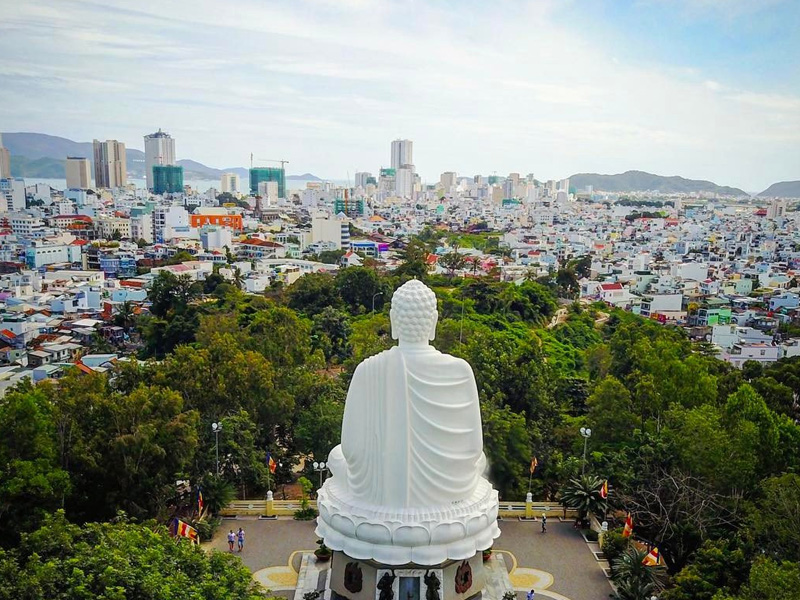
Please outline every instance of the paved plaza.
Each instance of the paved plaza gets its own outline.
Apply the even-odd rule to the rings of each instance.
[[[597,544],[587,545],[579,531],[574,530],[571,523],[560,523],[556,518],[548,521],[548,533],[541,534],[540,523],[505,520],[500,522],[502,535],[496,542],[494,550],[502,553],[510,572],[510,579],[520,600],[524,600],[526,592],[532,587],[537,590],[536,597],[557,600],[608,600],[611,588],[601,568],[607,564],[597,561],[592,551],[598,551]],[[254,574],[255,578],[277,594],[292,598],[303,551],[312,551],[317,548],[314,522],[300,522],[288,518],[271,521],[241,517],[237,519],[225,520],[209,546],[220,551],[227,551],[226,535],[230,529],[244,528],[246,535],[245,549],[241,554],[234,552]]]

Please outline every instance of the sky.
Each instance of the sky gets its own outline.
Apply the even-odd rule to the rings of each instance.
[[[389,165],[391,139],[413,139],[415,167],[425,181],[435,182],[443,171],[457,171],[459,175],[533,173],[539,179],[560,179],[579,172],[619,173],[631,169],[710,180],[756,192],[779,180],[800,180],[800,1],[796,0],[275,0],[106,0],[99,2],[76,0],[0,0],[0,131],[40,132],[81,141],[115,139],[142,150],[144,135],[161,128],[175,137],[177,158],[190,158],[218,168],[248,165],[252,152],[258,162],[285,159],[288,173],[310,172],[324,178],[341,179]]]

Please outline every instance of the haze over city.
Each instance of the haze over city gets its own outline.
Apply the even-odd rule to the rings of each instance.
[[[224,7],[206,0],[171,2],[87,2],[68,0],[46,4],[0,0],[0,130],[48,133],[80,141],[117,138],[131,148],[142,148],[142,136],[163,126],[180,140],[179,158],[191,158],[215,167],[246,166],[250,154],[290,160],[291,171],[338,179],[390,163],[385,141],[402,136],[415,140],[415,163],[423,180],[436,180],[440,172],[478,173],[532,171],[546,179],[566,177],[575,172],[616,173],[631,169],[710,180],[756,192],[776,181],[796,179],[800,147],[800,84],[798,77],[800,6],[795,2],[702,1],[572,2],[278,2],[238,1]]]

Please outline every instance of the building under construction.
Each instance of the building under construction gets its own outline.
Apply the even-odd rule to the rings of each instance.
[[[249,172],[250,188],[250,192],[254,195],[258,194],[259,184],[263,182],[277,182],[278,186],[278,196],[281,198],[286,198],[285,174],[284,168],[272,167],[258,167],[256,168],[250,168]]]

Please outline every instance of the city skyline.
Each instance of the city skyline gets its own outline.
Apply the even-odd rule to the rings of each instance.
[[[414,167],[425,181],[435,181],[441,173],[529,172],[559,179],[578,172],[619,173],[630,169],[704,179],[757,192],[777,181],[797,179],[797,157],[800,153],[800,83],[796,77],[800,43],[786,34],[800,15],[797,3],[770,1],[755,7],[740,1],[597,3],[506,3],[486,9],[477,4],[415,4],[412,10],[396,2],[359,2],[297,4],[238,2],[222,15],[210,3],[140,3],[134,11],[115,1],[102,6],[90,2],[64,1],[69,11],[0,0],[6,16],[0,27],[0,121],[6,131],[38,131],[80,140],[117,139],[133,149],[141,147],[142,136],[161,126],[181,142],[178,158],[189,157],[217,168],[246,164],[251,151],[260,159],[289,159],[293,170],[338,179],[391,164],[386,142],[403,137],[415,141]]]

